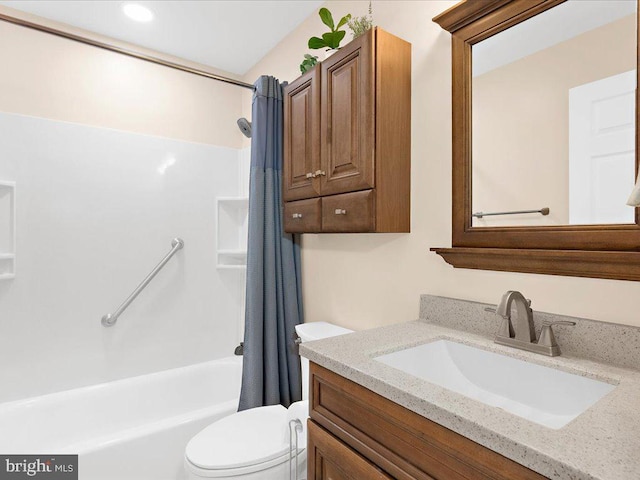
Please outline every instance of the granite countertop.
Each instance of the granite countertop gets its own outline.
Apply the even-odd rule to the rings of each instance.
[[[599,363],[567,354],[552,358],[495,344],[490,336],[441,325],[424,320],[419,320],[302,344],[299,349],[302,356],[375,392],[421,415],[552,479],[638,480],[640,476],[640,371],[604,363]],[[376,361],[373,357],[444,338],[572,373],[618,384],[615,389],[582,414],[565,426],[556,430],[545,427],[435,385]]]

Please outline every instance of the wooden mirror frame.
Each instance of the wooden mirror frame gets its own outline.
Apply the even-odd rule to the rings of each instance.
[[[452,79],[453,163],[452,248],[431,248],[453,267],[629,280],[640,281],[640,234],[639,209],[635,208],[635,224],[516,227],[472,227],[471,162],[472,129],[471,110],[472,77],[471,73],[472,45],[560,4],[567,0],[464,0],[432,19],[452,35]],[[636,173],[638,170],[638,110],[638,95],[636,87]]]

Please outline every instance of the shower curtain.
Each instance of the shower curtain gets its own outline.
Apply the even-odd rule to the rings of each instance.
[[[262,76],[256,81],[252,107],[252,136],[250,178],[248,245],[245,325],[242,384],[238,411],[260,406],[280,404],[287,406],[301,398],[301,380],[300,363],[294,338],[294,326],[302,322],[302,306],[300,276],[300,251],[292,236],[284,233],[282,218],[283,109],[283,86],[274,77]]]

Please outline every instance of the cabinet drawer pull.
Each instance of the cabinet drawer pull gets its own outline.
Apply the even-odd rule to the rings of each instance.
[[[317,170],[314,174],[314,177],[322,176],[326,176],[326,172],[321,170]]]
[[[344,209],[335,209],[335,215],[346,215],[347,211]]]
[[[300,213],[293,213],[292,216],[293,219],[300,219],[304,216]]]
[[[309,179],[315,178],[315,177],[314,173],[310,172],[308,173],[306,173],[306,178]]]

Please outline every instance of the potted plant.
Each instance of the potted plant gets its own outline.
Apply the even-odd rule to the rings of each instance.
[[[344,38],[346,34],[345,30],[339,29],[347,24],[351,18],[351,14],[347,14],[341,18],[336,26],[331,13],[326,7],[319,10],[319,15],[323,23],[331,30],[325,33],[320,37],[311,37],[308,42],[309,49],[320,49],[325,48],[325,58],[336,51],[340,48],[340,43]],[[300,65],[301,72],[304,73],[314,67],[318,61],[318,57],[309,54],[305,54],[304,59]]]
[[[337,25],[335,25],[331,12],[326,8],[321,8],[319,11],[319,15],[323,23],[330,28],[330,31],[322,34],[322,37],[311,37],[308,42],[308,47],[312,49],[319,49],[326,48],[327,52],[338,50],[341,42],[346,35],[346,31],[339,28],[343,26],[351,19],[351,15],[348,14],[341,18]]]
[[[372,28],[373,24],[372,11],[372,4],[370,0],[368,10],[368,15],[357,17],[351,18],[347,23],[347,25],[351,31],[354,39],[358,37],[367,31]]]
[[[313,56],[309,54],[305,54],[304,59],[300,65],[300,70],[303,74],[314,67],[317,63],[318,62],[318,58],[317,56]]]

